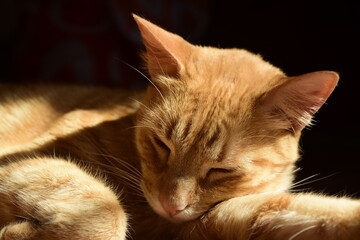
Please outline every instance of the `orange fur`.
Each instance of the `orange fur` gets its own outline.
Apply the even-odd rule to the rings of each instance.
[[[139,17],[135,16],[147,50],[145,57],[151,83],[145,93],[70,86],[0,86],[0,170],[0,239],[124,239],[127,232],[133,239],[299,239],[305,237],[313,239],[353,239],[360,236],[359,201],[311,194],[292,194],[287,192],[293,180],[294,164],[299,157],[298,144],[302,129],[311,123],[312,116],[322,105],[336,86],[338,76],[335,72],[322,71],[289,78],[280,70],[256,55],[242,49],[223,49],[195,46]]]

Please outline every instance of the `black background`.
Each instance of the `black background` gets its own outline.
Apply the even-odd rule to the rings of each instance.
[[[340,83],[327,102],[315,116],[315,126],[305,130],[301,141],[302,151],[302,160],[297,164],[302,170],[297,173],[297,181],[318,174],[309,180],[316,181],[308,185],[299,186],[299,190],[308,187],[315,191],[341,195],[360,196],[360,158],[358,153],[360,146],[359,117],[360,103],[359,99],[360,27],[360,1],[342,1],[240,1],[236,4],[230,1],[215,1],[210,26],[204,39],[205,44],[224,47],[235,47],[244,48],[260,54],[274,65],[279,67],[290,76],[321,70],[330,70],[337,71],[340,75]]]
[[[231,47],[244,48],[262,55],[265,59],[281,69],[290,76],[321,70],[330,70],[337,71],[341,78],[338,86],[328,101],[316,115],[316,125],[305,130],[301,142],[303,159],[297,164],[302,170],[297,173],[297,181],[318,173],[318,175],[309,180],[318,180],[310,184],[298,188],[305,188],[310,187],[315,191],[341,195],[360,196],[360,179],[359,154],[360,142],[358,109],[359,111],[359,78],[358,74],[360,53],[360,1],[264,1],[259,0],[253,1],[214,1],[209,1],[209,12],[207,25],[201,38],[193,40],[190,32],[184,37],[191,42],[199,44],[225,48]],[[0,62],[0,79],[10,79],[11,75],[7,68],[8,64],[7,57],[11,57],[13,47],[12,42],[2,42]]]

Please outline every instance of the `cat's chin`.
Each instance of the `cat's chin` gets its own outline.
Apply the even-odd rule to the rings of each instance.
[[[164,217],[171,222],[178,224],[194,220],[201,216],[202,215],[196,215],[194,216],[189,216],[191,217],[186,216],[182,217],[183,216],[168,217]]]
[[[193,211],[189,210],[186,210],[174,216],[169,216],[164,210],[160,209],[153,208],[153,209],[157,214],[171,222],[176,223],[182,223],[197,219],[198,218],[203,214],[198,214],[190,213]]]

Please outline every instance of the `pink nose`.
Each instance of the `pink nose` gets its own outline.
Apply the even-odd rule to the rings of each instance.
[[[159,200],[163,208],[167,214],[171,217],[173,217],[185,210],[187,207],[188,206],[187,203],[182,203],[170,202],[169,200],[159,197]]]

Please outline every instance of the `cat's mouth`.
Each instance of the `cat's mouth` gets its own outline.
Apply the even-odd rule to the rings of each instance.
[[[195,213],[193,209],[190,207],[188,207],[188,208],[179,212],[174,215],[170,214],[167,212],[161,209],[155,209],[153,208],[156,213],[170,221],[174,223],[181,223],[189,221],[194,220],[200,217],[204,213]]]

